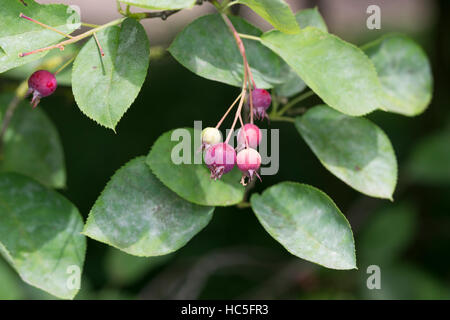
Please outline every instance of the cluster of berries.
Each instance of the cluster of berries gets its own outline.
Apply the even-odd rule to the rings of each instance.
[[[201,135],[202,143],[202,149],[205,150],[204,160],[211,173],[211,179],[220,179],[222,175],[229,172],[237,165],[242,174],[241,184],[245,185],[256,176],[261,180],[258,173],[261,163],[261,157],[259,153],[256,149],[260,143],[262,138],[262,133],[258,126],[252,123],[245,123],[239,130],[237,136],[237,146],[235,150],[229,143],[230,135],[225,142],[223,142],[221,133],[218,128],[221,122],[214,128],[209,126],[203,130]],[[254,89],[251,93],[252,109],[255,118],[260,119],[268,118],[266,111],[269,107],[271,103],[271,96],[265,89]],[[251,104],[247,102],[247,106]]]

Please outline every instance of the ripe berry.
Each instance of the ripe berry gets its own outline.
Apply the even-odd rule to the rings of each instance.
[[[257,88],[252,91],[253,110],[254,116],[258,119],[263,119],[268,117],[266,111],[270,106],[271,104],[271,96],[269,92],[266,90]]]
[[[202,149],[205,150],[212,146],[221,142],[222,142],[222,135],[221,133],[218,129],[210,127],[204,128],[201,134],[202,144]]]
[[[237,160],[236,158],[237,165],[239,169],[243,174],[241,182],[244,185],[246,185],[245,179],[247,176],[251,182],[254,174],[261,180],[260,176],[258,175],[257,171],[260,167],[261,163],[261,157],[259,153],[255,150],[250,148],[248,148],[241,151],[237,154]]]
[[[226,143],[219,143],[212,146],[206,150],[204,158],[206,164],[211,172],[211,179],[220,179],[222,175],[227,173],[232,170],[235,165],[236,161],[236,153],[233,147]]]
[[[246,123],[244,127],[240,129],[237,136],[238,146],[238,150],[240,150],[246,147],[247,147],[246,141],[246,139],[248,143],[248,147],[255,149],[259,144],[262,138],[262,134],[261,131],[258,126],[255,125],[250,123]]]
[[[46,97],[52,94],[56,90],[57,86],[57,82],[54,74],[48,71],[44,70],[40,70],[33,73],[28,80],[28,84],[29,88],[28,93],[33,93],[33,97],[31,103],[34,109],[38,104],[42,97]]]

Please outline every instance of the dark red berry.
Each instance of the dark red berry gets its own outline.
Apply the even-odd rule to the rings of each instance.
[[[260,177],[256,171],[259,170],[261,163],[261,157],[259,153],[255,150],[250,148],[248,148],[241,151],[237,154],[237,160],[236,158],[237,165],[239,169],[243,174],[241,182],[244,185],[246,185],[245,178],[248,177],[250,182],[255,174],[261,181]]]
[[[38,104],[42,97],[46,97],[52,94],[56,90],[57,86],[57,82],[54,74],[48,71],[44,70],[40,70],[33,73],[28,80],[28,84],[29,88],[28,92],[33,94],[33,97],[31,103],[34,109]]]
[[[254,116],[258,119],[263,119],[267,117],[267,115],[266,110],[270,107],[271,103],[271,96],[269,92],[266,90],[257,88],[252,91],[253,111]]]
[[[211,178],[216,180],[221,178],[223,174],[225,174],[232,170],[236,163],[236,153],[233,147],[226,143],[219,143],[212,146],[206,150],[204,158],[206,164],[210,170],[211,174]]]
[[[250,123],[246,123],[244,127],[240,129],[237,136],[238,146],[238,150],[240,150],[248,146],[249,147],[255,149],[259,144],[262,138],[262,135],[261,131],[258,126],[255,125]],[[247,139],[247,144],[246,142]]]

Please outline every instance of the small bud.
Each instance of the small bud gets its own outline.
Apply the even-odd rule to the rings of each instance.
[[[267,90],[255,88],[252,92],[253,109],[253,113],[256,118],[261,120],[265,118],[268,118],[266,111],[270,106],[271,105],[271,101],[272,99],[270,94]]]

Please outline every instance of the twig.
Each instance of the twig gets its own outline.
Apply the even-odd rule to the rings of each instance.
[[[289,102],[282,108],[281,107],[280,111],[276,114],[280,116],[282,115],[288,110],[300,102],[314,95],[315,94],[313,91],[309,91],[300,95]]]

